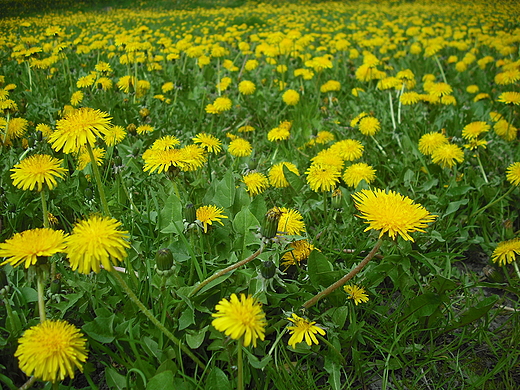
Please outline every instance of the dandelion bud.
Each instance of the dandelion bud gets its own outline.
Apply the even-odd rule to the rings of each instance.
[[[85,188],[84,192],[85,198],[89,200],[93,199],[93,192],[91,188],[90,187],[86,187],[88,188]]]
[[[275,207],[267,212],[265,215],[261,230],[261,234],[263,238],[270,239],[276,236],[278,229],[278,223],[282,215],[282,211],[277,207]]]
[[[150,114],[150,110],[147,108],[141,108],[139,112],[140,116],[144,119],[145,118]]]
[[[54,294],[59,294],[61,291],[61,276],[60,274],[56,274],[55,279],[51,282],[50,289],[51,293]]]
[[[191,203],[190,203],[186,205],[184,211],[184,217],[187,223],[191,224],[192,223],[197,219],[196,214],[196,210],[193,204]]]
[[[8,293],[9,289],[9,284],[6,273],[4,269],[5,268],[0,268],[0,296],[3,296]]]
[[[260,272],[263,278],[268,279],[270,279],[274,277],[276,272],[276,268],[275,264],[271,261],[270,260],[266,261],[263,261],[260,267]]]
[[[127,131],[131,133],[135,133],[137,128],[137,126],[135,124],[131,123],[126,127]]]
[[[171,250],[167,248],[163,248],[158,251],[155,257],[156,264],[157,270],[160,275],[168,274],[172,270],[174,265],[174,261],[173,256]]]
[[[504,277],[502,273],[500,273],[498,269],[495,267],[491,265],[487,265],[483,268],[483,272],[486,277],[487,277],[489,281],[496,283],[500,283],[504,281]]]

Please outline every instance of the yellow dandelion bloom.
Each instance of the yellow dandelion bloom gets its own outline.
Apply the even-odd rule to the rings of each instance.
[[[114,146],[122,142],[126,136],[126,130],[121,126],[114,126],[110,128],[109,128],[107,132],[105,134],[104,140],[107,146]]]
[[[212,222],[217,222],[223,225],[220,219],[229,218],[223,214],[224,210],[214,205],[207,206],[202,206],[196,209],[196,219],[201,223],[203,227],[204,233],[207,233],[208,227],[214,223]]]
[[[461,148],[454,144],[444,144],[434,149],[431,155],[433,163],[441,165],[444,168],[450,168],[454,166],[456,162],[462,162],[464,159],[464,153]]]
[[[287,162],[281,162],[272,166],[268,173],[269,177],[269,181],[271,185],[276,188],[284,188],[289,186],[290,184],[285,177],[284,172],[284,166],[290,171],[294,173],[299,176],[299,172],[297,168],[293,163]]]
[[[321,164],[317,164],[313,163],[306,172],[307,176],[307,182],[312,190],[316,192],[323,191],[330,191],[334,189],[339,181],[341,173],[340,169],[336,166]]]
[[[155,149],[149,149],[143,153],[142,157],[144,161],[143,171],[150,174],[156,171],[160,173],[168,171],[170,167],[175,167],[180,168],[184,163],[184,155],[182,151],[178,149],[174,149],[170,148],[165,150]]]
[[[478,85],[470,85],[466,87],[466,92],[473,94],[479,92],[479,88]]]
[[[0,257],[7,258],[0,265],[10,264],[15,267],[23,263],[26,268],[37,263],[38,257],[46,257],[51,256],[57,253],[65,251],[65,235],[63,231],[46,228],[37,228],[18,233],[11,238],[0,244]]]
[[[290,250],[283,255],[281,259],[281,264],[286,269],[292,265],[300,265],[302,261],[307,260],[312,251],[316,248],[305,239],[303,240],[298,240],[290,243],[289,248]]]
[[[230,98],[222,96],[224,97],[220,97],[216,98],[214,102],[206,106],[206,112],[210,113],[211,114],[219,114],[223,112],[228,111],[232,108],[232,102]]]
[[[361,142],[353,139],[346,139],[337,142],[330,146],[329,150],[337,154],[341,158],[346,161],[353,161],[360,158],[363,155],[364,147]]]
[[[484,99],[489,99],[490,97],[491,96],[487,93],[480,93],[476,95],[473,100],[475,102],[477,102]]]
[[[257,172],[253,172],[247,174],[242,177],[242,182],[244,182],[246,186],[246,190],[250,196],[255,196],[265,191],[269,186],[269,181],[267,177],[262,173]]]
[[[101,265],[108,271],[112,271],[112,264],[116,264],[127,256],[126,249],[130,247],[130,243],[127,240],[129,232],[120,230],[121,222],[109,217],[94,216],[87,219],[76,223],[71,234],[66,239],[66,243],[67,247],[66,251],[72,270],[87,274],[93,271],[97,273],[100,271]]]
[[[214,136],[210,134],[203,133],[199,133],[194,137],[192,139],[194,143],[198,144],[208,152],[211,153],[219,153],[222,149],[222,144],[220,140]]]
[[[338,151],[338,148],[330,147],[319,152],[315,157],[311,158],[312,165],[319,164],[334,166],[340,171],[343,167],[345,161],[342,157]]]
[[[195,144],[191,144],[193,145],[188,145],[180,149],[181,155],[181,160],[178,166],[179,166],[182,171],[194,171],[201,168],[206,163],[207,159],[207,154],[204,148]]]
[[[238,128],[238,132],[241,133],[251,132],[255,131],[255,129],[254,127],[249,125],[245,125]]]
[[[353,299],[356,306],[360,303],[365,303],[369,301],[369,297],[366,293],[365,289],[356,285],[345,285],[344,288],[343,286],[344,290],[348,295],[348,299]]]
[[[375,180],[376,176],[375,177],[376,170],[372,167],[365,163],[357,163],[347,167],[342,177],[344,182],[349,186],[356,188],[362,180],[369,184]]]
[[[420,94],[414,91],[409,91],[401,94],[400,98],[399,96],[400,102],[404,105],[413,105],[419,102],[420,100]]]
[[[136,128],[136,132],[141,135],[148,133],[150,133],[154,131],[154,128],[150,125],[141,125]]]
[[[506,85],[513,84],[520,80],[520,70],[515,68],[516,69],[512,69],[496,74],[494,79],[496,84],[502,85]]]
[[[13,185],[22,190],[32,190],[36,187],[37,191],[42,191],[44,185],[51,190],[57,185],[56,178],[62,178],[67,170],[61,166],[63,160],[60,160],[48,155],[37,154],[26,158],[14,166],[12,170],[11,179],[13,179]]]
[[[82,365],[87,360],[88,352],[86,346],[86,340],[81,332],[74,325],[62,320],[48,320],[26,330],[20,339],[15,355],[19,361],[19,368],[28,376],[33,376],[40,380],[54,382],[63,381],[67,376],[74,379],[74,371],[76,367],[82,372]]]
[[[293,313],[291,318],[287,318],[293,325],[287,327],[287,328],[291,335],[290,339],[288,341],[288,345],[295,349],[296,344],[305,341],[309,347],[313,344],[320,344],[316,337],[316,334],[325,335],[326,331],[320,327],[316,325],[315,326],[316,322],[305,319],[300,317]]]
[[[439,98],[443,96],[450,95],[453,91],[452,87],[448,84],[443,82],[438,82],[436,83],[432,83],[427,86],[429,87],[425,87],[425,89],[429,94]]]
[[[90,155],[86,149],[83,147],[78,155],[77,168],[79,171],[84,170],[91,161]],[[106,153],[105,149],[94,147],[92,151],[96,165],[101,166]]]
[[[376,134],[381,128],[380,122],[377,118],[370,116],[366,116],[361,119],[358,126],[360,131],[363,135],[372,136]]]
[[[25,118],[21,118],[15,117],[7,121],[3,118],[0,118],[0,129],[4,134],[4,136],[6,143],[9,143],[11,140],[23,137],[27,130],[29,123]]]
[[[174,136],[168,135],[158,139],[154,142],[150,148],[150,149],[157,150],[166,150],[171,149],[178,145],[180,145],[180,143],[179,139]]]
[[[252,147],[250,143],[246,140],[242,138],[236,138],[230,142],[228,149],[228,152],[232,155],[236,157],[245,157],[249,156],[252,152]]]
[[[98,136],[103,136],[109,131],[111,118],[104,112],[90,108],[81,108],[65,116],[65,118],[57,121],[56,130],[49,136],[49,140],[54,150],[59,151],[63,149],[63,153],[69,153],[78,152],[86,143],[93,147]]]
[[[518,129],[508,122],[508,121],[504,119],[500,119],[498,120],[497,120],[493,127],[493,129],[497,135],[498,135],[502,138],[508,141],[512,141],[516,139],[517,137]]]
[[[448,139],[444,134],[436,132],[431,132],[426,134],[425,134],[420,138],[418,146],[421,153],[428,156],[432,154],[434,150],[440,146],[450,143]]]
[[[298,104],[300,100],[300,96],[298,92],[292,89],[289,89],[283,94],[282,99],[287,105],[296,105]]]
[[[520,238],[516,238],[511,240],[500,242],[495,249],[493,253],[491,258],[494,263],[498,262],[500,266],[504,265],[508,263],[511,263],[516,260],[516,255],[520,255]]]
[[[330,80],[320,86],[320,91],[321,93],[325,93],[337,91],[340,91],[341,87],[341,83],[335,80]]]
[[[239,83],[238,89],[241,94],[246,95],[250,95],[254,93],[256,89],[256,87],[254,83],[248,80],[244,80]]]
[[[267,137],[268,141],[273,142],[285,140],[289,139],[290,135],[290,131],[287,128],[283,127],[278,127],[274,128],[268,132]]]
[[[305,224],[302,216],[300,212],[294,209],[290,209],[283,207],[278,209],[282,214],[280,217],[278,224],[278,231],[284,234],[291,235],[299,235],[306,231]]]
[[[354,199],[356,208],[361,212],[360,218],[364,218],[369,225],[364,231],[373,230],[380,230],[380,239],[386,232],[393,239],[399,234],[404,240],[415,241],[408,233],[417,231],[424,232],[423,228],[427,227],[427,224],[433,222],[436,216],[429,213],[424,207],[419,204],[415,204],[411,199],[393,191],[386,192],[377,188],[376,190],[363,190],[352,195]]]
[[[500,102],[507,104],[520,105],[520,92],[504,92],[499,95],[499,96],[497,100]]]
[[[70,102],[72,106],[76,106],[80,104],[78,103],[81,103],[84,97],[84,95],[82,91],[77,91],[72,94]]]
[[[224,332],[226,336],[236,340],[243,338],[243,345],[247,347],[252,343],[255,348],[257,344],[257,339],[264,340],[265,336],[265,328],[267,324],[261,303],[252,297],[240,293],[240,300],[236,294],[232,294],[229,300],[225,299],[220,300],[214,309],[218,312],[211,314],[214,319],[211,324],[219,331]]]
[[[515,162],[508,167],[506,171],[506,177],[509,182],[513,185],[516,186],[520,186],[520,162]]]
[[[472,122],[463,127],[462,133],[462,137],[466,139],[470,140],[478,138],[479,135],[485,132],[488,132],[490,128],[490,125],[483,121],[475,121],[477,122]]]

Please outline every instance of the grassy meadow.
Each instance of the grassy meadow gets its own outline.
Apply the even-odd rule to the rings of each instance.
[[[14,16],[24,1],[2,2],[9,16],[0,20],[0,386],[5,389],[275,389],[518,389],[520,385],[520,146],[517,128],[520,124],[520,4],[440,1],[299,1],[139,2],[125,8],[98,2],[94,11],[85,6]]]

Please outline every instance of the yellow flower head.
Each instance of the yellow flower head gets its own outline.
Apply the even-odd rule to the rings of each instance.
[[[516,238],[511,240],[500,242],[495,249],[492,255],[492,262],[498,262],[500,266],[504,265],[507,263],[511,263],[516,260],[516,255],[520,255],[520,238]]]
[[[222,149],[220,140],[214,136],[210,134],[203,133],[199,133],[194,137],[192,138],[193,142],[202,146],[207,152],[214,153],[219,153]]]
[[[237,138],[233,140],[232,140],[229,145],[228,150],[230,154],[236,157],[245,157],[249,156],[252,152],[252,147],[250,143],[246,140],[242,138]]]
[[[341,174],[340,168],[336,167],[336,166],[317,163],[313,163],[306,172],[307,176],[307,182],[312,190],[316,192],[323,191],[330,191],[334,189],[339,181]]]
[[[219,114],[226,111],[230,110],[232,107],[232,100],[227,97],[217,97],[213,103],[207,105],[205,109],[207,113],[214,114]]]
[[[433,222],[436,216],[429,213],[423,206],[414,203],[411,199],[393,191],[386,192],[377,188],[376,190],[363,190],[352,195],[354,199],[356,208],[361,212],[360,218],[364,218],[369,225],[364,231],[373,230],[380,230],[379,238],[386,233],[393,239],[399,234],[404,240],[415,241],[408,233],[417,231],[424,232],[423,228],[427,227],[427,224]]]
[[[13,185],[20,189],[27,190],[32,190],[36,187],[38,191],[42,191],[45,184],[49,189],[53,189],[57,184],[56,178],[63,178],[66,169],[61,166],[63,160],[60,160],[48,155],[42,155],[38,154],[26,158],[16,165],[11,170],[11,177],[13,180]]]
[[[232,294],[229,300],[224,298],[216,305],[215,310],[218,312],[211,314],[214,319],[211,324],[219,331],[224,332],[226,336],[236,340],[243,338],[243,345],[247,347],[252,343],[255,348],[257,344],[257,339],[264,340],[265,336],[265,328],[267,324],[261,303],[252,297],[240,293],[240,300],[236,294]]]
[[[239,92],[244,95],[250,95],[254,93],[256,89],[256,87],[254,83],[248,80],[244,80],[240,82],[238,88]]]
[[[223,225],[221,221],[222,218],[229,218],[223,214],[224,210],[223,209],[213,205],[207,206],[202,206],[196,209],[196,219],[202,223],[203,227],[204,233],[207,233],[208,227],[214,223],[212,222],[217,222]]]
[[[500,102],[507,104],[520,105],[520,93],[518,92],[513,92],[507,91],[509,92],[504,92],[500,94],[497,100]]]
[[[337,142],[330,146],[329,150],[338,154],[338,156],[347,161],[353,161],[359,158],[363,155],[364,147],[359,141],[352,139],[346,139]]]
[[[97,136],[105,136],[111,126],[110,123],[111,118],[106,113],[90,108],[81,108],[69,114],[65,118],[58,121],[56,125],[56,130],[49,136],[49,140],[54,150],[58,151],[63,149],[64,153],[74,153],[79,151],[87,142],[90,146],[94,146]]]
[[[360,303],[364,303],[369,301],[369,297],[366,293],[365,289],[356,285],[346,285],[344,286],[344,290],[348,295],[348,299],[353,299],[356,306]]]
[[[254,196],[259,194],[265,191],[269,186],[269,181],[267,177],[262,173],[257,172],[253,172],[247,174],[242,177],[242,182],[244,182],[246,186],[246,190],[250,196]]]
[[[506,177],[509,182],[513,185],[516,186],[520,186],[520,162],[515,162],[508,167],[506,171]]]
[[[277,127],[275,128],[274,128],[268,132],[267,137],[268,141],[272,142],[286,140],[290,137],[290,132],[287,128],[283,127]]]
[[[68,376],[74,379],[74,369],[77,368],[82,372],[82,365],[87,359],[88,352],[86,346],[86,340],[77,328],[73,325],[61,320],[56,321],[48,320],[28,329],[19,340],[19,344],[15,354],[19,361],[19,368],[28,376],[34,376],[38,379],[44,381],[56,382],[64,380]]]
[[[109,128],[107,132],[105,134],[104,140],[107,146],[114,146],[122,142],[126,136],[126,130],[121,126],[114,126],[110,128]]]
[[[349,186],[356,188],[360,182],[364,180],[369,184],[375,180],[376,176],[375,177],[376,170],[372,167],[365,163],[357,163],[347,167],[342,177],[344,182]]]
[[[282,99],[287,105],[296,105],[298,104],[300,100],[300,96],[298,92],[292,89],[289,89],[283,94]]]
[[[432,132],[425,134],[420,138],[419,143],[419,151],[423,154],[428,156],[432,154],[434,150],[440,146],[444,145],[449,143],[449,141],[445,135],[441,133],[435,132]]]
[[[86,149],[82,148],[78,155],[78,159],[77,170],[84,170],[91,161],[90,155]],[[101,166],[106,153],[104,149],[95,147],[92,151],[96,165]]]
[[[16,234],[11,238],[0,244],[0,257],[8,258],[0,265],[10,264],[15,267],[23,263],[26,268],[37,263],[38,257],[48,257],[60,252],[64,252],[66,248],[65,243],[66,236],[63,231],[46,228],[39,228],[35,229],[29,230]]]
[[[306,231],[305,224],[303,218],[300,212],[294,209],[290,209],[283,207],[279,209],[282,213],[279,220],[278,225],[278,231],[284,234],[293,235],[298,235]]]
[[[362,118],[359,122],[359,129],[361,133],[365,135],[372,136],[376,134],[381,128],[380,121],[376,118],[371,116],[367,116]]]
[[[456,162],[462,162],[464,159],[464,153],[461,148],[454,144],[445,144],[438,147],[433,151],[431,156],[433,163],[441,165],[444,168],[450,168],[454,166]]]
[[[465,126],[462,131],[462,137],[466,139],[470,140],[478,138],[479,135],[490,130],[490,125],[483,121],[475,121],[477,122],[472,122]]]
[[[269,172],[269,181],[271,185],[276,188],[284,188],[289,186],[290,184],[285,177],[284,172],[284,166],[290,171],[294,173],[299,176],[299,172],[297,168],[293,163],[287,162],[281,162],[272,166]]]
[[[325,330],[320,327],[316,325],[315,326],[316,322],[305,319],[300,317],[293,313],[291,318],[287,318],[293,325],[287,327],[291,335],[291,336],[288,342],[288,345],[295,349],[297,343],[305,341],[309,347],[313,344],[320,344],[316,337],[316,334],[319,334],[323,336],[326,334]]]
[[[289,246],[290,250],[283,255],[281,259],[282,261],[281,265],[286,269],[292,265],[300,265],[302,261],[307,260],[312,251],[316,248],[305,239],[291,242]]]
[[[518,132],[518,129],[508,122],[508,121],[504,119],[501,119],[497,120],[493,127],[494,130],[497,135],[504,139],[508,141],[512,141],[516,140]]]
[[[88,219],[78,222],[74,227],[70,236],[66,238],[67,247],[66,252],[72,269],[84,274],[88,274],[92,271],[99,273],[101,265],[108,271],[113,270],[112,265],[123,259],[127,255],[126,248],[130,247],[130,243],[126,240],[129,232],[118,230],[122,223],[110,217],[93,216]]]

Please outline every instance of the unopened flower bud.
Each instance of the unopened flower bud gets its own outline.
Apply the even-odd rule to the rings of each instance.
[[[168,272],[172,270],[174,265],[174,261],[173,256],[171,250],[167,248],[163,248],[163,249],[158,250],[155,257],[156,265],[158,272],[161,274],[165,272]]]
[[[61,276],[60,274],[56,274],[55,279],[51,282],[50,289],[51,293],[54,294],[59,294],[61,291]]]
[[[274,277],[276,273],[276,266],[272,261],[268,260],[269,261],[263,261],[261,264],[260,268],[260,272],[263,278],[268,279],[270,279]]]
[[[196,218],[196,210],[193,204],[191,203],[190,203],[186,205],[184,209],[184,217],[187,223],[191,223],[195,222]]]
[[[262,226],[261,230],[261,234],[263,238],[270,239],[276,236],[278,229],[278,223],[283,213],[278,207],[274,207],[268,211],[265,215]]]
[[[504,281],[504,275],[495,267],[491,265],[487,265],[483,268],[483,272],[486,277],[487,277],[489,281],[497,283],[500,283]]]

